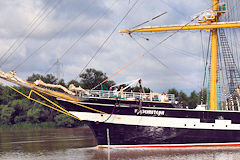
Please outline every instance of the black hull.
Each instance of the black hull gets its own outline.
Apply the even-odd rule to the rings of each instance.
[[[176,128],[154,127],[137,126],[129,125],[121,125],[101,123],[87,122],[87,123],[93,131],[99,145],[108,145],[107,136],[107,129],[109,129],[110,145],[150,145],[148,144],[156,145],[163,144],[161,145],[167,144],[165,145],[172,144],[202,144],[219,143],[223,144],[224,143],[231,143],[240,142],[240,131],[213,130],[195,129],[182,129]]]
[[[108,144],[115,146],[145,146],[152,145],[156,146],[183,145],[201,144],[202,146],[213,144],[217,146],[225,144],[240,145],[240,112],[230,111],[204,111],[187,109],[173,108],[173,105],[161,103],[148,103],[148,106],[139,106],[138,102],[132,102],[128,104],[125,102],[106,101],[94,99],[95,100],[88,100],[78,103],[91,108],[94,110],[77,105],[67,101],[59,100],[59,101],[70,113],[83,119],[89,126],[93,132],[99,145],[102,146],[107,146]],[[100,113],[96,113],[97,109],[109,114]],[[109,131],[109,135],[107,135],[107,130]],[[167,107],[161,107],[165,105]]]

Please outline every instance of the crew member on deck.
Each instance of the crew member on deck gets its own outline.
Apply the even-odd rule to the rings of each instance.
[[[121,98],[123,98],[123,88],[122,86],[120,90]]]
[[[114,88],[113,92],[113,96],[116,97],[118,96],[118,89],[116,88]]]

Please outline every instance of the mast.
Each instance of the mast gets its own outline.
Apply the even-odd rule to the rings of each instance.
[[[210,110],[217,110],[217,65],[218,39],[218,35],[217,33],[219,28],[229,28],[240,27],[240,21],[228,22],[218,22],[218,20],[222,13],[224,13],[228,12],[227,9],[226,5],[227,5],[226,1],[222,0],[212,0],[212,11],[207,11],[202,14],[202,12],[198,17],[198,23],[192,24],[175,25],[161,26],[157,26],[143,27],[125,30],[121,30],[120,33],[128,33],[130,34],[134,32],[154,32],[169,31],[190,30],[211,30],[211,38],[212,42],[211,49],[211,61],[210,82]]]
[[[217,37],[217,29],[212,29],[211,39],[212,39],[211,57],[211,65],[210,88],[210,110],[217,110],[217,86],[216,88],[217,82]],[[218,0],[213,0],[212,9],[213,11],[217,11],[218,9]],[[218,15],[217,15],[214,22],[217,22],[218,18]]]

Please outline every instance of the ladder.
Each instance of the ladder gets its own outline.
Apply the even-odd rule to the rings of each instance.
[[[218,32],[220,40],[221,51],[224,62],[226,75],[227,81],[228,81],[229,91],[230,94],[234,92],[235,88],[240,84],[240,74],[236,64],[234,60],[233,54],[231,50],[227,39],[225,33],[224,29],[220,28],[219,30],[218,28]]]
[[[224,61],[226,76],[228,84],[228,87],[230,95],[228,99],[228,109],[231,110],[239,110],[239,95],[236,95],[235,89],[238,87],[239,87],[240,81],[240,74],[236,64],[234,60],[233,54],[231,50],[225,33],[224,29],[220,28],[219,30],[218,28],[218,34],[219,34],[221,50],[220,50]]]

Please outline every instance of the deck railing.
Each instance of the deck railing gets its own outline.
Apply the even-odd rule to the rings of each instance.
[[[153,93],[149,93],[131,92],[125,92],[121,93],[120,91],[116,92],[107,90],[88,90],[89,94],[90,95],[82,94],[80,95],[83,97],[95,97],[111,99],[112,98],[116,98],[126,100],[135,100],[152,101],[167,102],[174,103],[175,101],[175,95],[173,94],[165,94]]]

